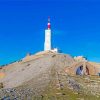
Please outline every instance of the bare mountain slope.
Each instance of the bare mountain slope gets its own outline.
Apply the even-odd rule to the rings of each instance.
[[[26,57],[22,59],[22,61],[11,64],[1,69],[0,68],[0,72],[5,74],[5,77],[4,77],[0,79],[0,83],[3,83],[3,87],[4,88],[0,89],[0,100],[100,100],[100,78],[97,76],[92,76],[94,77],[88,76],[70,76],[65,72],[66,68],[72,66],[75,62],[73,58],[69,55],[62,54],[50,52],[43,52],[35,55],[29,56]]]
[[[17,62],[6,67],[1,70],[1,71],[5,73],[5,77],[4,78],[0,80],[0,82],[3,82],[4,84],[4,88],[11,88],[16,87],[24,83],[25,82],[30,81],[28,80],[34,79],[36,82],[39,78],[39,81],[41,78],[41,82],[42,81],[47,81],[49,77],[50,72],[53,66],[56,66],[60,71],[62,68],[62,71],[67,64],[68,66],[72,64],[74,62],[73,58],[70,57],[72,56],[60,54],[50,53],[46,53],[45,55],[45,53],[41,56],[37,58],[39,59],[34,59],[30,61],[25,61],[27,62],[23,61],[18,63],[19,62]],[[43,80],[42,79],[42,77],[45,77],[45,79]],[[38,55],[34,55],[34,57],[36,56]]]

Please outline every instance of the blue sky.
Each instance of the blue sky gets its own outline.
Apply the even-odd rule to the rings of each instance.
[[[52,33],[52,35],[53,47],[57,47],[63,51],[63,53],[69,54],[73,56],[76,56],[81,55],[86,56],[89,60],[97,62],[100,62],[100,42],[99,44],[100,38],[100,2],[97,0],[86,0],[57,0],[0,0],[0,65],[12,62],[22,58],[25,56],[27,52],[35,53],[43,50],[44,38],[44,31],[46,28],[48,15],[49,16],[51,17]]]

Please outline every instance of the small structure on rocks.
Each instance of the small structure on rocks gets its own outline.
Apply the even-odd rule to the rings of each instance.
[[[71,75],[97,75],[96,67],[92,65],[88,62],[77,62],[75,63],[71,66],[66,68],[65,72],[66,72]]]
[[[79,57],[74,57],[75,62],[76,63],[72,64],[73,65],[65,68],[65,72],[70,75],[98,75],[99,72],[100,74],[100,70],[98,70],[98,67],[94,64],[93,64],[86,59],[86,58],[82,56],[77,56]]]

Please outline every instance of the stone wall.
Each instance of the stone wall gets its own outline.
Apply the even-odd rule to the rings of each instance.
[[[76,70],[77,72],[78,67],[83,66],[83,71],[85,75],[87,75],[86,68],[89,70],[89,75],[98,75],[97,67],[95,66],[94,66],[88,62],[77,62],[72,65],[73,66],[67,67],[65,68],[65,72],[71,75],[76,75]]]

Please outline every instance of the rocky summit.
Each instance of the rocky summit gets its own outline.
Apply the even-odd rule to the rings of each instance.
[[[27,55],[26,57],[21,60],[7,65],[0,68],[0,100],[100,100],[100,79],[98,75],[91,75],[91,72],[93,72],[93,71],[92,67],[96,66],[94,65],[99,66],[99,64],[94,64],[93,62],[93,64],[87,61],[76,61],[74,58],[69,55],[60,53],[56,53],[49,51],[47,52],[41,52],[34,55]],[[84,74],[80,75],[71,74],[68,72],[67,74],[67,70],[71,68],[73,70],[72,66],[73,67],[77,68],[83,65],[84,63],[85,62],[86,62],[86,69],[89,68],[89,70],[92,70],[88,75]],[[75,71],[77,70],[75,69],[74,69]]]

